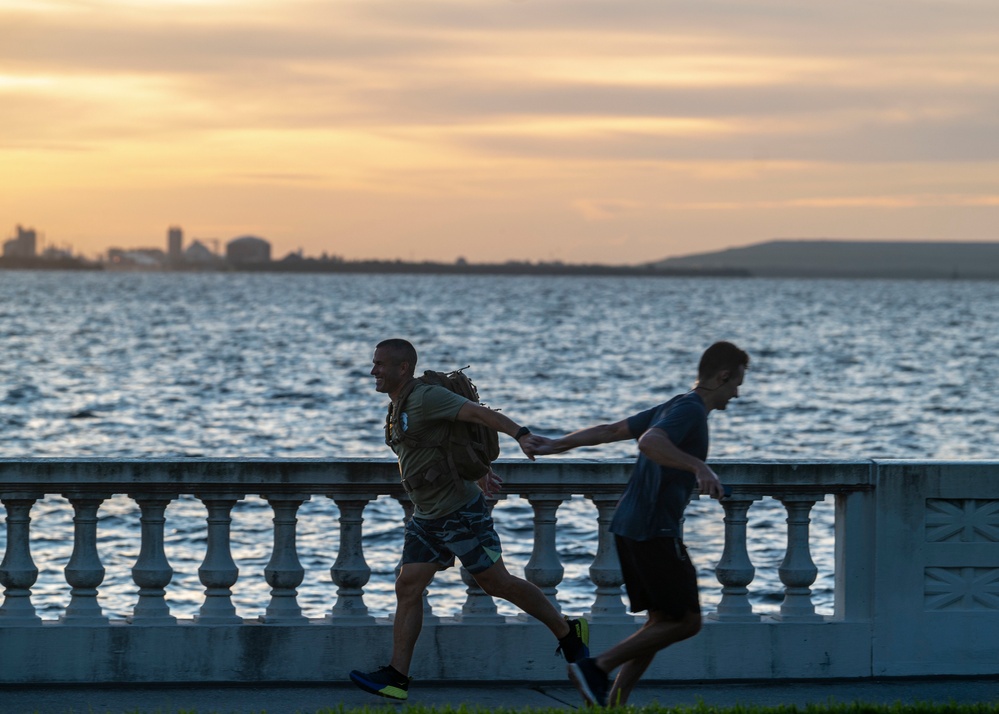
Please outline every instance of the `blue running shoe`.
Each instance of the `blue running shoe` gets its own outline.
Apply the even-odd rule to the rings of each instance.
[[[607,674],[597,667],[593,658],[583,658],[577,662],[568,664],[568,674],[570,679],[587,702],[592,705],[606,706],[609,686],[609,679]]]
[[[354,684],[363,690],[376,695],[400,701],[408,699],[408,687],[412,678],[402,675],[390,665],[381,668],[373,672],[367,673],[356,670],[350,672],[349,677]]]

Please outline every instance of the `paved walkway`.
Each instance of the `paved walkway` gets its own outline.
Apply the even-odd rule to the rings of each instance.
[[[347,682],[327,685],[289,686],[180,685],[162,686],[112,685],[68,686],[49,685],[28,687],[0,685],[0,714],[175,714],[179,712],[203,714],[311,714],[326,708],[395,706],[387,700],[366,694]],[[999,675],[987,678],[961,679],[940,678],[798,682],[644,684],[634,693],[631,704],[696,705],[699,701],[716,706],[748,705],[768,706],[857,701],[878,704],[926,702],[941,703],[993,703],[999,713]],[[440,707],[466,704],[475,707],[560,708],[569,711],[581,707],[582,699],[571,685],[561,683],[460,686],[416,682],[411,689],[408,704]]]

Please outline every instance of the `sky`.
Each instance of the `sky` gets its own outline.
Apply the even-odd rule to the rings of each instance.
[[[632,264],[785,238],[986,241],[999,240],[999,4],[994,0],[62,0],[1,0],[0,5],[0,241],[14,235],[17,224],[36,229],[45,244],[93,257],[111,247],[165,247],[169,225],[213,246],[249,233],[271,241],[275,259],[293,251],[346,258],[489,262],[513,260]]]

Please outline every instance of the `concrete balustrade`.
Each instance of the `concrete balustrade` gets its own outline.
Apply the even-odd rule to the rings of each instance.
[[[397,499],[407,518],[413,510],[400,487],[394,462],[386,460],[44,460],[0,460],[0,500],[5,508],[6,546],[0,570],[0,682],[340,681],[351,668],[373,668],[386,662],[391,646],[392,618],[372,616],[364,599],[373,572],[364,554],[364,513],[377,498]],[[999,668],[999,462],[714,462],[717,471],[735,493],[723,502],[724,546],[716,571],[721,600],[706,615],[702,633],[658,655],[647,676],[662,680],[855,677],[995,674]],[[565,572],[556,547],[559,508],[573,496],[587,498],[595,508],[596,553],[588,569],[594,592],[589,612],[593,648],[598,651],[636,630],[644,620],[627,612],[609,522],[630,470],[630,461],[542,460],[503,463],[504,496],[520,496],[533,508],[534,533],[525,574],[560,609],[559,588]],[[467,596],[459,614],[438,617],[426,601],[425,628],[414,659],[414,677],[437,680],[563,680],[565,663],[553,656],[555,642],[548,630],[528,617],[499,615],[495,602],[462,571]],[[73,510],[73,550],[65,569],[68,605],[58,619],[41,619],[31,599],[39,573],[31,554],[33,524],[32,509],[39,500],[54,494],[65,498]],[[106,574],[99,547],[99,512],[104,501],[124,493],[138,505],[139,552],[131,572],[138,593],[129,618],[107,618],[100,605],[100,588]],[[271,593],[258,618],[239,618],[232,601],[241,578],[232,553],[232,510],[247,494],[260,495],[273,510],[273,549],[263,573]],[[163,545],[170,504],[184,494],[196,497],[205,506],[205,553],[197,575],[204,588],[200,608],[193,618],[176,617],[167,605],[174,575]],[[305,575],[296,544],[302,504],[330,498],[339,511],[338,532],[330,533],[330,607],[322,618],[305,617],[297,599]],[[755,612],[751,597],[757,566],[750,557],[749,513],[762,498],[779,502],[786,513],[786,547],[778,571],[784,597],[777,612]],[[835,539],[834,614],[817,613],[811,590],[819,574],[812,556],[813,538]],[[836,501],[834,533],[814,533],[812,506],[829,495]]]

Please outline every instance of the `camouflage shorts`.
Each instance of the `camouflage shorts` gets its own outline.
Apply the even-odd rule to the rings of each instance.
[[[402,563],[436,563],[443,569],[451,567],[457,557],[470,574],[477,574],[486,570],[501,558],[501,545],[484,498],[480,495],[477,499],[456,511],[437,519],[428,520],[412,517],[406,527]]]

